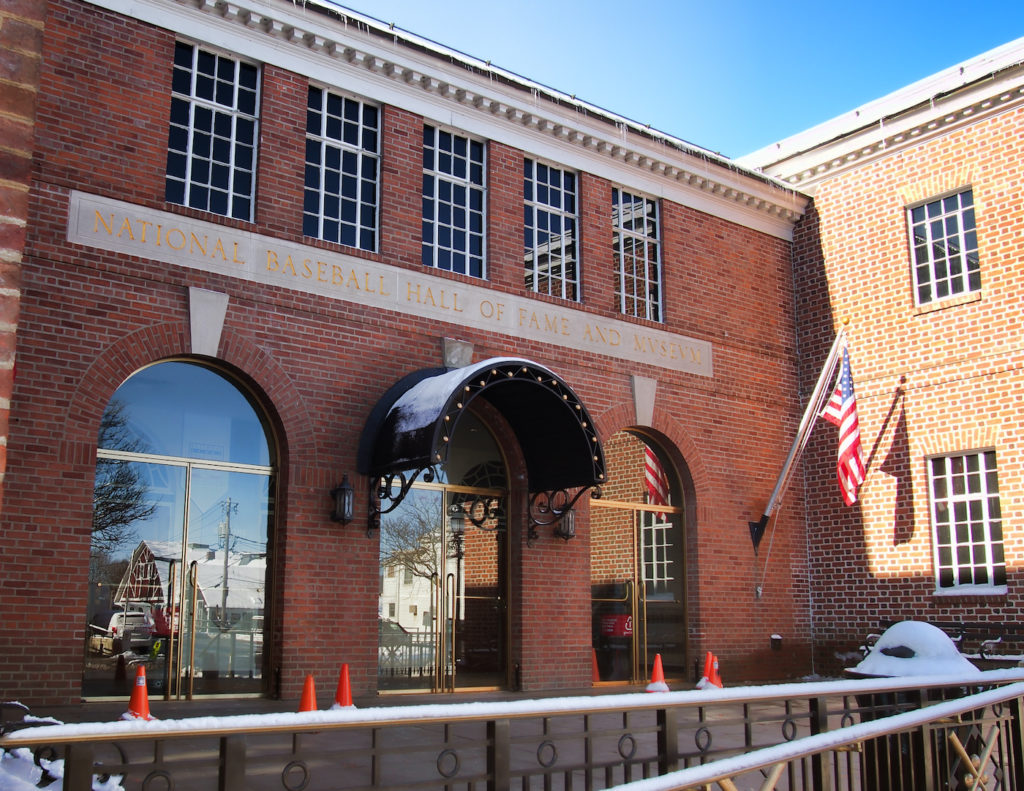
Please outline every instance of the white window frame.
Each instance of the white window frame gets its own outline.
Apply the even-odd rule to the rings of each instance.
[[[175,48],[171,101],[171,114],[165,187],[165,197],[169,202],[236,219],[251,222],[254,216],[255,204],[262,72],[259,66],[236,56],[219,52],[212,48],[186,41],[177,41]],[[202,95],[198,85],[209,76],[199,72],[199,61],[204,55],[214,57],[214,95],[212,99]],[[177,62],[180,47],[192,48],[188,93],[174,89],[177,76],[185,71]],[[241,108],[241,96],[251,92],[239,84],[242,66],[256,70],[251,114]],[[206,145],[199,142],[208,130],[196,128],[197,114],[211,113],[209,153],[204,155]],[[239,125],[252,124],[252,141],[249,145],[239,140]],[[176,123],[176,103],[187,104],[187,119],[184,124]],[[215,185],[214,172],[218,167],[227,169],[227,185]],[[213,192],[226,195],[226,210],[213,207]],[[233,63],[232,81],[223,79],[221,64]],[[230,84],[230,103],[221,101],[223,91],[217,90]],[[228,148],[223,160],[215,154],[218,143]],[[249,168],[241,161],[244,148],[251,151]],[[249,190],[239,190],[239,181],[249,179]]]
[[[424,123],[423,174],[422,262],[425,266],[485,279],[487,275],[486,262],[487,206],[487,158],[486,143],[478,138],[432,123]],[[447,154],[438,146],[441,136],[451,136],[454,150],[458,141],[464,141],[466,148],[465,157]],[[465,175],[458,175],[456,162],[465,159]],[[479,214],[480,226],[479,231],[472,229],[472,216]],[[473,253],[471,238],[479,239],[479,253]],[[466,235],[465,246],[460,246],[455,238],[460,233]],[[473,159],[472,152],[475,146],[480,147],[480,157],[478,162]],[[465,193],[464,200],[460,202],[453,196],[461,190]],[[456,265],[460,254],[466,256],[462,267]],[[428,148],[428,130],[432,130],[433,144]],[[479,181],[473,178],[474,167],[480,169]],[[479,197],[479,209],[472,207],[474,196]],[[461,212],[465,213],[465,221],[459,222],[457,218]],[[445,160],[450,160],[452,167],[443,168]],[[441,193],[447,193],[451,199],[445,200]],[[473,262],[478,263],[478,271],[474,271]],[[449,218],[448,222],[441,220],[447,213]],[[432,180],[432,188],[428,190],[428,180]]]
[[[345,93],[310,83],[308,91],[303,217],[304,235],[371,252],[379,250],[379,223],[381,112],[379,105]],[[355,203],[355,220],[346,222],[343,208],[346,203]],[[341,116],[335,116],[327,111],[332,99],[341,103]],[[346,118],[345,109],[354,105],[358,108],[358,121]],[[376,112],[376,122],[372,125],[366,120],[370,107]],[[354,235],[354,244],[344,241],[346,226]],[[356,143],[346,140],[346,131],[355,129]],[[314,92],[319,92],[319,106],[314,112],[313,103]],[[337,201],[337,212],[327,212],[327,204]],[[352,162],[355,172],[346,172],[345,161]],[[366,222],[364,210],[371,206],[370,224]],[[331,119],[337,119],[337,133],[331,129]],[[317,161],[311,161],[310,155],[315,148]],[[317,129],[313,131],[314,117],[318,116]],[[335,168],[330,160],[335,157],[339,160]],[[338,182],[336,189],[330,184],[335,178]],[[366,145],[372,139],[373,147]]]
[[[574,171],[526,156],[524,160],[524,285],[527,290],[572,301],[580,301],[580,258],[578,206],[579,175]]]
[[[906,213],[915,305],[924,306],[981,291],[981,284],[973,190],[969,187],[907,207]]]
[[[926,461],[929,491],[936,592],[940,594],[1006,593],[1006,568],[996,454],[993,448],[928,457]],[[977,472],[969,470],[971,458],[977,460]],[[976,581],[979,575],[986,577],[980,582]]]
[[[616,296],[621,314],[659,322],[663,322],[663,289],[661,205],[659,200],[634,190],[618,186],[612,188],[613,255],[615,259]],[[639,203],[644,209],[641,222],[637,223],[635,208],[628,213],[620,211],[620,206],[627,204],[622,195],[629,196],[628,206],[634,207]]]

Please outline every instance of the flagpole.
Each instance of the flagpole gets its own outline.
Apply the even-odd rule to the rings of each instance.
[[[827,392],[827,388],[834,375],[845,335],[845,319],[830,350],[801,420],[795,440],[788,454],[773,491],[759,521],[748,523],[755,553],[771,516],[785,491],[796,459],[806,446],[812,429],[822,408]]]

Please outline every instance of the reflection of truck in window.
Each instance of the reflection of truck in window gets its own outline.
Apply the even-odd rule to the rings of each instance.
[[[91,653],[110,656],[128,651],[136,653],[149,653],[154,633],[154,622],[150,603],[128,603],[126,606],[116,605],[111,609],[99,612],[91,620],[89,626],[89,647]]]

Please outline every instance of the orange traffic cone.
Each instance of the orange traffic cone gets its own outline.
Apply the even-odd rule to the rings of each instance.
[[[135,682],[131,693],[128,711],[122,715],[122,719],[128,720],[139,719],[150,720],[155,719],[150,713],[145,669],[145,665],[138,665]]]
[[[335,701],[331,708],[336,709],[354,707],[351,695],[348,664],[344,663],[341,668],[338,684],[335,697]]]
[[[718,660],[712,652],[708,651],[706,654],[703,676],[696,686],[700,689],[705,689],[712,686],[721,688],[722,684],[718,669]]]
[[[665,682],[661,656],[659,652],[655,657],[653,669],[650,683],[646,687],[646,692],[666,692],[670,690]]]
[[[307,674],[305,681],[299,708],[299,712],[316,711],[317,706],[314,682],[312,674]]]
[[[719,661],[716,654],[712,654],[713,659],[712,670],[712,674],[710,678],[711,683],[720,688],[724,686],[719,671]]]

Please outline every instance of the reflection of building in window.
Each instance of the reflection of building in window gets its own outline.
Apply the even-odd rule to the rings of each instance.
[[[921,305],[953,296],[979,291],[981,287],[972,189],[911,208],[908,212],[908,221],[912,243],[915,292],[917,304]]]
[[[967,586],[1005,586],[1006,576],[995,452],[990,451],[932,458],[929,465],[937,575],[939,589],[961,588]]]
[[[579,277],[577,255],[576,174],[526,158],[524,165],[524,264],[526,289],[570,300],[579,300]]]
[[[308,93],[305,185],[303,217],[303,231],[306,235],[369,251],[377,250],[378,161],[378,107],[312,86]]]
[[[424,168],[422,210],[422,263],[427,266],[481,278],[485,276],[483,262],[484,230],[484,143],[425,125],[423,148]]]
[[[629,193],[619,188],[613,188],[613,221],[616,293],[620,312],[626,315],[658,321],[662,321],[661,288],[660,227],[657,200]]]
[[[166,201],[247,221],[251,220],[253,202],[259,70],[255,66],[219,55],[179,41],[175,49],[166,181]]]

